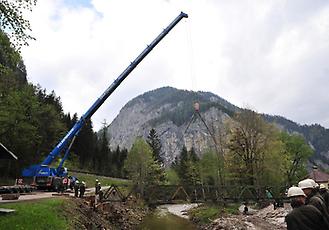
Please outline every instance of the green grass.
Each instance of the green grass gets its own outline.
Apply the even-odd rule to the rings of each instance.
[[[241,204],[228,204],[227,206],[223,208],[224,212],[230,214],[237,215],[239,214],[239,210],[238,210]]]
[[[204,204],[200,206],[189,211],[190,216],[197,222],[201,224],[207,224],[211,222],[213,220],[224,214],[239,214],[238,210],[239,204],[231,204],[225,207],[213,205],[211,204]]]
[[[94,187],[95,185],[95,181],[97,178],[100,182],[102,187],[104,186],[115,185],[129,185],[131,184],[130,180],[127,180],[118,178],[114,178],[103,176],[98,176],[93,174],[79,173],[75,172],[71,174],[77,177],[79,181],[85,181],[87,187]]]
[[[37,201],[29,202],[24,202],[5,204],[1,204],[0,208],[4,208],[13,209],[17,212],[3,215],[0,215],[0,229],[15,229],[34,230],[45,229],[50,230],[65,229],[69,229],[69,225],[65,218],[62,214],[62,208],[65,200],[61,199],[45,199]]]
[[[221,211],[219,207],[211,205],[212,206],[207,205],[203,205],[191,210],[189,212],[193,219],[196,220],[202,224],[206,224],[212,222],[210,221],[216,219],[219,215]]]

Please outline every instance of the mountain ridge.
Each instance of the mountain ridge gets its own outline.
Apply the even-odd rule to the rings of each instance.
[[[199,155],[207,148],[214,145],[205,126],[200,119],[191,124],[187,132],[186,129],[194,112],[193,104],[197,101],[200,105],[200,113],[213,132],[220,130],[224,127],[225,119],[232,119],[233,114],[241,109],[219,96],[210,92],[182,90],[167,86],[146,92],[134,98],[127,103],[122,108],[117,116],[108,127],[109,144],[111,148],[120,147],[130,148],[135,138],[139,136],[146,138],[150,129],[155,128],[159,135],[165,152],[166,158],[165,162],[168,166],[179,153],[180,149],[177,147],[185,145],[188,148],[194,147]],[[291,133],[299,133],[303,135],[310,145],[316,152],[310,159],[311,162],[325,169],[329,169],[329,130],[318,124],[306,125],[299,124],[282,116],[275,115],[261,114],[266,121],[276,124],[279,128]]]

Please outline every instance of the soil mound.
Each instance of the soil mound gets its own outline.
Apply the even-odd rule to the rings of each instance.
[[[95,208],[93,206],[92,197],[87,197],[84,199],[68,198],[63,208],[64,214],[70,223],[71,229],[85,229],[89,230],[100,229],[104,230],[111,229],[132,229],[140,223],[142,219],[147,213],[147,209],[142,206],[135,205],[137,203],[132,201],[122,202],[105,202],[100,204]]]

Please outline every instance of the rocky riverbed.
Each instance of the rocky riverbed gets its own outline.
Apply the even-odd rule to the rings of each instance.
[[[210,224],[201,228],[203,229],[211,230],[216,229],[221,229],[244,230],[269,230],[267,229],[276,230],[282,230],[286,229],[286,225],[284,221],[284,217],[292,210],[288,204],[285,204],[285,206],[281,208],[274,209],[273,205],[270,205],[265,208],[258,210],[252,210],[248,215],[243,215],[240,211],[240,215],[230,215],[228,214],[216,219]]]
[[[194,203],[192,204],[168,204],[162,205],[157,208],[164,210],[165,210],[172,214],[182,218],[188,219],[189,217],[187,211],[198,206],[199,204]]]
[[[200,204],[170,204],[162,205],[151,211],[143,205],[139,204],[137,200],[131,200],[127,202],[112,202],[104,203],[95,209],[91,207],[88,198],[84,199],[67,198],[68,204],[64,210],[69,219],[72,223],[73,229],[155,229],[188,229],[226,229],[249,230],[282,230],[287,228],[283,218],[292,210],[288,204],[281,208],[274,209],[273,205],[268,206],[260,210],[249,208],[250,212],[246,215],[242,214],[243,207],[239,208],[239,214],[228,214],[222,213],[220,217],[212,220],[211,224],[197,225],[193,224],[192,220],[188,220],[188,210],[196,207]],[[170,228],[166,227],[171,226]]]

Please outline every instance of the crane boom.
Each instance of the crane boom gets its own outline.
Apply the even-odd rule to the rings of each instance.
[[[52,173],[49,173],[49,166],[58,155],[67,147],[70,142],[79,132],[87,120],[91,118],[92,116],[104,102],[115,90],[123,81],[136,67],[152,50],[156,46],[175,26],[181,19],[189,17],[186,13],[182,12],[152,41],[152,43],[145,48],[134,61],[130,63],[130,64],[104,92],[81,117],[69,131],[65,136],[56,146],[43,161],[40,165],[33,165],[28,168],[23,170],[23,177],[34,176],[48,176],[51,174],[58,176],[57,170],[53,169]],[[65,154],[65,159],[67,158],[67,154]],[[61,165],[64,163],[62,160]]]

